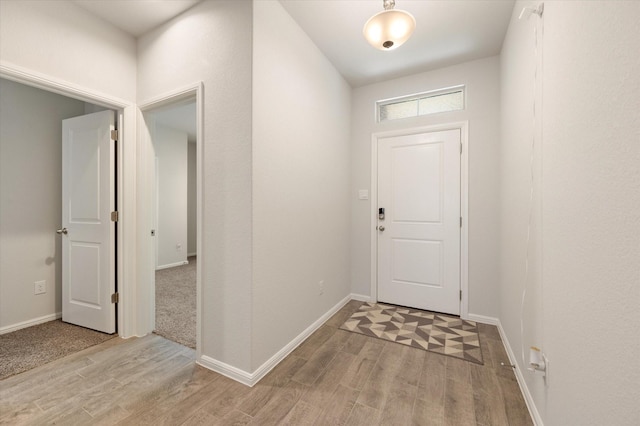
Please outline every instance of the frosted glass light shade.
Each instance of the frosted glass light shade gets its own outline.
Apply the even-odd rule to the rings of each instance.
[[[381,50],[392,50],[400,46],[409,39],[415,29],[416,23],[415,18],[407,12],[401,10],[389,9],[380,12],[370,18],[366,23],[363,29],[363,34],[366,40],[374,47]]]

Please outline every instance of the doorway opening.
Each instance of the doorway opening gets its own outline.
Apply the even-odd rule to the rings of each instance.
[[[380,301],[457,315],[466,320],[468,315],[468,122],[461,122],[372,134],[371,151],[371,295],[374,302]],[[443,246],[455,247],[447,253]]]
[[[143,215],[145,220],[142,226],[148,227],[145,262],[145,278],[150,284],[151,314],[154,333],[195,350],[198,346],[200,277],[201,264],[199,266],[201,228],[199,211],[200,207],[200,140],[199,85],[192,90],[169,96],[141,107],[147,136],[143,140],[143,157],[145,181],[143,196],[148,203]]]
[[[145,121],[151,124],[150,131],[153,149],[154,183],[154,228],[155,270],[154,274],[155,286],[155,333],[178,343],[195,349],[196,343],[197,282],[196,277],[197,245],[196,200],[197,196],[196,179],[197,154],[196,149],[196,101],[193,97],[147,112]]]
[[[86,99],[79,99],[3,77],[0,81],[1,102],[0,117],[2,124],[0,139],[1,164],[0,195],[0,283],[1,303],[0,337],[4,348],[15,349],[19,362],[15,363],[16,368],[2,374],[11,375],[24,371],[116,336],[117,305],[111,303],[111,294],[98,295],[77,286],[72,294],[85,305],[99,305],[106,295],[110,302],[101,306],[108,315],[109,326],[104,328],[69,320],[67,315],[64,281],[69,265],[64,254],[65,242],[78,234],[64,219],[64,176],[73,175],[65,161],[64,124],[100,114],[108,114],[113,125],[121,121],[120,112],[112,107],[96,104]],[[107,232],[112,232],[106,243],[111,254],[104,278],[115,293],[116,279],[119,271],[116,264],[116,235],[115,224],[107,223]],[[114,210],[117,201],[116,162],[120,151],[107,140],[106,147],[114,165],[108,172],[106,199],[111,199]],[[84,146],[77,140],[76,146],[90,159],[93,148]],[[82,198],[75,205],[81,209],[91,204]],[[10,352],[2,365],[9,368],[12,364]],[[81,186],[96,182],[84,179],[76,179]],[[111,212],[97,212],[94,208],[93,214],[109,217]],[[98,264],[103,256],[98,255],[91,257]],[[87,329],[100,329],[106,333],[95,332]],[[110,127],[102,133],[110,135]],[[79,166],[72,170],[78,171],[83,168]]]

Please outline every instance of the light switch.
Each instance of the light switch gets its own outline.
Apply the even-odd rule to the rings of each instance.
[[[364,189],[362,189],[358,191],[358,196],[359,200],[368,200],[369,198],[369,194],[368,190]]]

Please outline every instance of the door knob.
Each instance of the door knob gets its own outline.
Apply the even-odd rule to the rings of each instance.
[[[384,226],[380,226],[379,225],[378,230],[382,232],[383,230],[384,232],[385,228]]]
[[[68,234],[68,232],[67,228],[64,228],[56,230],[56,233],[59,234],[66,234],[64,235]]]

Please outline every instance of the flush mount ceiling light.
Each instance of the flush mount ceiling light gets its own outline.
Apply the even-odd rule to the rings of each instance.
[[[371,17],[366,23],[363,29],[363,33],[366,40],[374,47],[381,50],[392,50],[400,46],[409,39],[413,32],[416,24],[415,19],[410,13],[402,10],[395,10],[395,0],[383,0],[384,11],[378,13]]]

